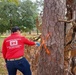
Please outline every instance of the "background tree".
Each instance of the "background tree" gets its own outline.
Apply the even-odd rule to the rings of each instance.
[[[22,24],[24,28],[25,26],[30,32],[35,26],[35,22],[36,24],[35,20],[38,13],[37,6],[36,4],[29,0],[27,0],[25,1],[20,3],[20,7],[19,8],[22,20]],[[26,7],[26,8],[25,9],[25,7]]]
[[[18,8],[15,4],[7,2],[3,3],[5,2],[0,2],[0,4],[3,4],[1,8],[0,9],[1,13],[0,11],[0,15],[1,21],[0,19],[1,25],[2,23],[5,27],[6,25],[6,29],[10,29],[11,27],[15,25],[15,22],[12,21],[17,21],[19,17],[18,11],[17,13]]]
[[[63,75],[64,73],[64,23],[58,22],[58,19],[66,17],[65,16],[65,12],[66,0],[44,0],[44,8],[43,12],[42,25],[42,37],[46,38],[48,34],[48,33],[52,33],[52,37],[51,35],[49,38],[42,47],[41,49],[39,61],[38,68],[38,75]],[[50,50],[51,54],[49,56],[45,51],[44,45],[46,44],[47,48]]]
[[[5,2],[14,2],[12,3],[18,4],[19,2],[19,0],[0,0],[0,1]]]
[[[7,1],[9,0],[5,0],[1,2],[0,3],[0,21],[1,29],[2,33],[6,31],[7,30],[8,30],[13,26],[17,25],[21,28],[22,28],[23,31],[31,31],[35,26],[35,20],[38,13],[37,7],[36,3],[31,2],[33,1],[27,0],[26,0],[22,2],[19,1],[19,4],[17,5],[11,0]],[[5,29],[4,27],[5,25]]]

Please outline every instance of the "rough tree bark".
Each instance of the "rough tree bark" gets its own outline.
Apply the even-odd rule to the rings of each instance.
[[[63,75],[64,71],[64,23],[60,22],[58,22],[58,19],[66,17],[65,16],[65,12],[66,0],[44,0],[44,8],[43,12],[42,25],[42,35],[45,39],[46,37],[46,35],[50,32],[52,33],[52,37],[51,35],[48,40],[45,42],[47,46],[51,53],[49,56],[45,51],[45,48],[42,46],[40,53],[39,61],[38,66],[38,70],[37,75]]]

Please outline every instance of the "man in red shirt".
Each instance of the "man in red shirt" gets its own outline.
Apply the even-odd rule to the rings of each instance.
[[[20,70],[23,74],[24,75],[31,75],[30,65],[26,59],[27,58],[22,57],[24,56],[24,46],[25,44],[30,45],[30,46],[35,45],[39,46],[40,45],[37,41],[36,43],[32,41],[29,40],[23,36],[20,35],[20,28],[17,26],[16,26],[12,28],[11,31],[11,35],[9,36],[5,39],[4,40],[2,49],[2,53],[4,58],[6,62],[6,65],[8,72],[9,75],[16,75],[17,70]]]

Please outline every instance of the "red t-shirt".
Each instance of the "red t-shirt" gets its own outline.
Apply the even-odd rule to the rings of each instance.
[[[2,50],[3,55],[4,59],[10,59],[17,58],[23,56],[24,56],[24,46],[25,44],[33,46],[31,45],[35,45],[35,42],[29,40],[23,36],[21,36],[21,35],[17,33],[14,33],[12,34],[4,40]]]

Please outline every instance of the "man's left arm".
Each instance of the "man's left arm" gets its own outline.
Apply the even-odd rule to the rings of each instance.
[[[4,40],[2,47],[2,53],[3,57],[5,60],[6,63],[6,54],[7,50],[6,47],[5,42]]]

